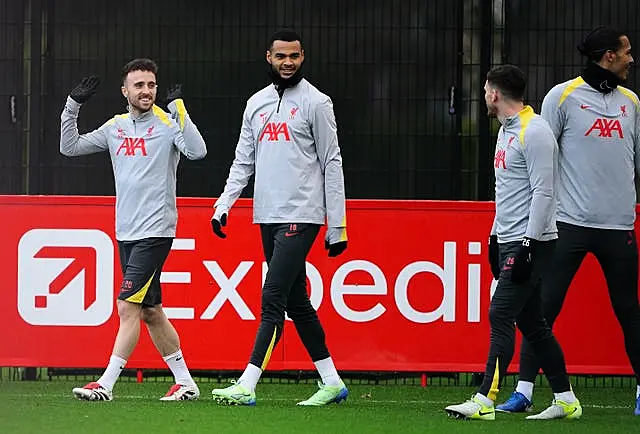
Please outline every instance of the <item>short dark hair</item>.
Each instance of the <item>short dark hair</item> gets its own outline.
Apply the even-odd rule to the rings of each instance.
[[[490,85],[499,89],[504,96],[509,99],[519,101],[524,100],[524,95],[527,82],[526,74],[518,67],[513,65],[506,64],[492,68],[487,74],[487,81]]]
[[[590,31],[584,38],[582,42],[577,47],[578,51],[584,56],[595,62],[600,61],[605,53],[610,50],[612,51],[616,51],[622,47],[621,37],[626,36],[625,34],[609,26],[598,26]]]
[[[299,34],[295,31],[291,29],[283,29],[277,31],[271,35],[268,46],[268,50],[271,51],[274,41],[279,40],[289,42],[298,41],[302,49],[302,40]]]
[[[156,63],[152,60],[147,58],[137,58],[139,59],[134,59],[125,64],[122,70],[122,84],[124,85],[125,80],[128,74],[133,71],[147,71],[151,72],[155,75],[157,75],[158,67]]]

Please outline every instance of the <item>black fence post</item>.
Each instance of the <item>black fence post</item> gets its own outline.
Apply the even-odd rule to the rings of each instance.
[[[493,182],[492,163],[492,157],[493,157],[491,141],[490,121],[487,115],[483,96],[478,107],[478,132],[479,136],[478,159],[479,166],[478,171],[478,200],[493,200],[492,186]],[[491,66],[493,20],[493,1],[481,1],[480,34],[480,83],[484,84],[486,80],[486,75]]]
[[[451,138],[453,145],[453,150],[451,156],[451,169],[452,199],[457,200],[462,199],[463,172],[462,151],[462,119],[463,115],[462,104],[463,73],[464,61],[464,0],[457,0],[456,5],[457,41],[456,42],[456,68],[455,81],[450,88],[449,99],[449,115],[454,116],[454,120],[451,127]]]
[[[29,107],[29,130],[30,128],[28,151],[27,184],[26,189],[26,194],[36,194],[40,193],[40,151],[42,132],[42,97],[42,18],[43,12],[42,5],[42,0],[31,0],[31,29],[30,54],[31,62],[30,66]]]

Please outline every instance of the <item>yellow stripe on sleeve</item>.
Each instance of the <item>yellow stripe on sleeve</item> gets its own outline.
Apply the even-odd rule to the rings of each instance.
[[[181,131],[184,131],[184,127],[186,114],[186,108],[182,99],[177,99],[176,101],[175,99],[176,105],[176,107],[178,115],[178,120],[179,126]]]
[[[568,96],[579,87],[585,83],[584,79],[580,76],[570,82],[565,89],[562,94],[558,103],[558,106],[561,106]]]
[[[618,88],[622,94],[623,94],[629,98],[634,104],[637,109],[639,106],[639,101],[637,96],[630,90],[621,86],[618,86]]]
[[[534,116],[535,116],[535,112],[533,111],[532,107],[527,105],[518,113],[519,119],[520,117],[521,129],[519,135],[520,146],[524,149],[525,143],[524,145],[525,132]]]
[[[168,116],[167,116],[166,112],[156,105],[153,106],[153,111],[154,115],[158,117],[161,121],[163,123],[168,126],[171,126],[171,123]]]
[[[124,114],[120,114],[116,115],[108,121],[107,120],[106,125],[110,126],[115,124],[117,118],[118,119],[127,119],[129,115],[130,114],[126,113]]]

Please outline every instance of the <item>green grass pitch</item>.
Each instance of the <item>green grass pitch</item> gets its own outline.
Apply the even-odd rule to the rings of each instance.
[[[527,433],[640,433],[640,418],[633,415],[634,391],[630,388],[587,388],[576,392],[584,406],[584,415],[579,421],[526,421],[523,415],[498,414],[493,422],[455,420],[447,418],[443,410],[446,405],[461,402],[472,394],[473,388],[457,386],[431,386],[424,388],[414,385],[349,385],[350,395],[347,403],[319,408],[303,408],[294,406],[296,402],[306,398],[316,390],[314,384],[259,384],[257,391],[258,404],[254,407],[232,407],[217,405],[211,398],[210,391],[220,383],[200,382],[202,397],[197,402],[162,402],[158,400],[171,384],[162,382],[121,382],[115,386],[113,402],[80,402],[72,397],[71,388],[85,383],[63,380],[32,382],[14,381],[0,381],[0,432],[4,434],[17,433],[89,433],[93,434],[108,433],[297,433],[322,433],[326,434],[351,433],[494,433],[498,432]],[[548,405],[552,397],[549,388],[539,386],[534,399],[535,409],[539,411]],[[504,390],[500,398],[506,398],[511,390]]]

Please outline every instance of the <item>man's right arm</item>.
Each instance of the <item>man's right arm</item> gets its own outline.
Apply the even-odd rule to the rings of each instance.
[[[251,124],[248,103],[243,115],[243,120],[239,138],[236,148],[235,154],[235,158],[230,169],[224,190],[220,197],[215,203],[216,213],[221,215],[227,213],[238,198],[254,172],[255,166],[255,143]]]
[[[77,120],[81,105],[69,96],[61,115],[60,152],[66,156],[75,156],[91,154],[107,150],[108,146],[107,138],[102,128],[92,131],[92,132],[80,135],[78,131]]]

